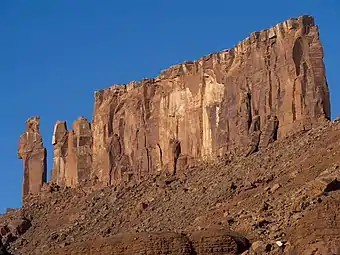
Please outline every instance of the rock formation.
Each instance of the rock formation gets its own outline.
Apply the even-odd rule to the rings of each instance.
[[[300,132],[272,144],[266,149],[259,147],[259,151],[250,157],[232,157],[228,164],[224,158],[211,162],[198,163],[183,175],[176,177],[157,175],[148,178],[137,185],[132,182],[125,186],[91,189],[90,185],[79,188],[61,188],[51,183],[44,186],[40,196],[34,196],[20,209],[10,210],[4,215],[0,214],[0,235],[7,250],[14,254],[138,254],[154,253],[184,254],[188,247],[190,254],[224,254],[228,251],[232,254],[340,254],[340,188],[338,184],[340,179],[340,121],[328,121],[323,124],[306,132]],[[251,131],[258,130],[256,116],[252,120]],[[31,221],[31,227],[21,235],[29,226]]]
[[[302,16],[296,19],[290,19],[269,29],[255,32],[232,49],[208,55],[196,61],[176,65],[164,71],[156,79],[148,79],[123,85],[116,85],[96,92],[92,126],[93,146],[93,172],[105,185],[120,182],[127,173],[138,179],[142,178],[150,172],[165,169],[171,172],[176,164],[178,172],[194,160],[211,159],[239,148],[250,154],[260,147],[264,147],[276,140],[296,132],[307,129],[330,117],[330,109],[329,94],[323,64],[323,52],[317,29],[311,16]],[[181,152],[178,159],[173,155],[172,140],[180,143]]]
[[[18,150],[18,158],[23,160],[23,168],[24,172],[23,181],[23,198],[30,194],[38,194],[44,182],[46,182],[46,150],[43,146],[42,139],[39,129],[39,124],[40,118],[36,116],[36,117],[29,118],[26,122],[26,131],[21,135],[19,139]]]
[[[190,255],[188,254],[207,255],[239,254],[249,248],[249,242],[246,238],[240,237],[236,237],[229,231],[214,229],[210,229],[205,231],[197,231],[191,234],[191,239],[186,235],[173,232],[152,232],[136,233],[122,234],[109,238],[102,238],[95,241],[83,243],[76,243],[69,246],[58,249],[55,253],[50,254],[74,254],[74,251],[79,251],[81,246],[84,254],[167,254]]]
[[[290,19],[271,28],[254,33],[231,49],[208,55],[197,60],[176,65],[162,72],[158,77],[122,85],[117,85],[95,92],[94,101],[93,120],[91,124],[84,118],[78,119],[73,125],[73,130],[68,131],[65,122],[60,121],[56,123],[53,136],[54,158],[52,181],[62,186],[74,186],[89,179],[97,179],[104,185],[112,185],[132,179],[141,180],[151,172],[166,171],[174,174],[196,161],[213,159],[235,152],[249,155],[277,140],[294,133],[308,129],[319,124],[321,119],[330,119],[330,108],[329,95],[323,63],[323,51],[319,38],[318,29],[311,16],[302,16],[295,19]]]
[[[52,143],[54,146],[54,156],[53,167],[51,176],[51,180],[61,186],[68,186],[73,187],[85,181],[90,179],[92,160],[92,137],[90,125],[87,119],[80,117],[72,125],[73,130],[68,131],[67,129],[66,122],[62,121],[57,121],[54,128]]]

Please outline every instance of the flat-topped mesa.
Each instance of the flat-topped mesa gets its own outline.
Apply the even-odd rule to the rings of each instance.
[[[90,124],[86,118],[81,117],[72,123],[72,130],[68,131],[67,126],[65,121],[57,121],[55,125],[52,141],[54,148],[53,167],[51,177],[51,181],[61,186],[66,186],[73,187],[85,181],[89,180],[92,167],[92,136]]]
[[[26,129],[24,133],[20,136],[18,146],[18,158],[23,160],[23,168],[24,172],[23,181],[23,198],[30,194],[34,195],[39,193],[44,182],[46,182],[46,150],[43,146],[42,138],[40,134],[39,128],[40,116],[30,117],[26,122]]]
[[[110,185],[135,179],[140,180],[154,171],[167,171],[174,174],[185,170],[187,166],[201,160],[208,160],[231,153],[240,152],[249,155],[288,135],[319,125],[321,121],[330,118],[330,102],[323,61],[323,51],[319,38],[318,30],[311,16],[302,16],[296,19],[290,19],[271,28],[254,33],[231,49],[205,56],[196,61],[187,62],[170,67],[154,79],[145,79],[111,87],[95,92],[94,102],[93,120],[91,124],[84,118],[77,119],[72,126],[72,130],[67,130],[66,123],[60,120],[55,125],[52,142],[54,146],[54,160],[52,174],[52,181],[62,186],[75,186],[94,177],[104,185]],[[32,157],[26,157],[31,150],[27,150],[31,144],[28,140],[33,136],[41,138],[35,125],[29,124],[27,129],[30,135],[20,137],[19,153],[20,157],[29,162],[40,162],[38,172],[42,173],[44,168],[43,147],[39,142],[40,161],[32,161]],[[25,162],[24,195],[33,190],[30,179],[33,167]],[[34,187],[34,193],[39,188]]]
[[[167,69],[161,71],[160,75],[155,80],[170,79],[193,72],[198,72],[199,67],[203,65],[205,61],[213,59],[212,63],[218,63],[232,61],[236,58],[243,58],[245,53],[249,53],[254,48],[263,46],[266,42],[275,43],[276,39],[283,39],[287,36],[297,38],[300,36],[313,36],[317,35],[318,40],[318,29],[314,22],[314,17],[307,15],[296,18],[291,18],[272,27],[257,32],[253,32],[245,39],[236,44],[233,48],[209,54],[210,55],[203,56],[197,60],[193,61],[186,61],[183,63],[177,64]]]
[[[138,180],[150,172],[164,169],[180,171],[193,161],[203,159],[211,159],[238,149],[250,153],[288,135],[307,129],[319,124],[321,119],[330,119],[329,95],[323,63],[323,51],[319,38],[318,29],[312,16],[302,16],[295,19],[290,19],[268,29],[253,33],[232,49],[208,55],[198,60],[172,66],[154,79],[148,79],[117,87],[113,86],[95,93],[95,99],[92,128],[93,138],[93,172],[104,184],[112,184],[133,176]],[[173,150],[173,141],[180,145],[181,151],[176,160]],[[257,130],[250,130],[255,125]]]

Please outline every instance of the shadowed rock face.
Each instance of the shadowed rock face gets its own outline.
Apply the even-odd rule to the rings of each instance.
[[[36,116],[31,118],[26,121],[26,131],[21,135],[19,139],[18,150],[18,158],[23,160],[24,177],[23,178],[23,197],[24,197],[30,194],[35,194],[39,193],[42,186],[45,181],[46,183],[46,149],[43,147],[42,138],[39,131],[39,124],[40,118]]]
[[[208,55],[198,60],[174,66],[164,71],[156,78],[108,88],[95,93],[95,100],[92,129],[93,141],[93,172],[105,185],[121,181],[128,172],[138,179],[152,171],[164,168],[171,172],[175,164],[179,171],[196,159],[211,159],[239,148],[246,153],[250,154],[278,139],[305,129],[309,129],[323,119],[330,117],[329,95],[325,75],[323,61],[323,50],[319,40],[318,29],[312,17],[304,16],[297,19],[290,19],[269,29],[255,32],[232,49]],[[176,165],[172,147],[174,138],[180,142],[181,151]]]

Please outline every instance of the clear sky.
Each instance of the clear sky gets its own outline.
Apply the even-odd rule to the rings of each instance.
[[[51,138],[54,124],[58,119],[67,121],[69,125],[80,115],[91,119],[94,91],[114,83],[122,83],[147,77],[153,77],[169,66],[185,60],[193,60],[209,53],[232,47],[251,33],[274,25],[289,18],[305,14],[313,15],[318,26],[325,53],[326,72],[331,93],[332,117],[340,115],[340,88],[339,62],[340,58],[339,44],[340,40],[340,0],[297,0],[293,1],[253,0],[234,1],[220,0],[168,0],[128,0],[124,1],[106,0],[60,0],[56,1],[36,0],[0,0],[0,87],[0,105],[2,122],[0,126],[0,213],[9,208],[21,206],[22,162],[17,159],[17,144],[19,136],[25,129],[25,121],[29,116],[41,115],[41,132],[48,151],[48,172],[52,166],[52,151]]]

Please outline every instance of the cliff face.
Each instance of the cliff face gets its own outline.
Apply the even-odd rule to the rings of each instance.
[[[72,186],[89,179],[97,179],[105,185],[115,184],[133,178],[138,180],[152,172],[162,170],[172,172],[181,171],[187,166],[198,160],[212,159],[238,150],[248,155],[278,139],[296,132],[309,128],[330,117],[330,102],[323,62],[323,52],[317,28],[311,16],[303,16],[296,19],[290,19],[266,30],[255,32],[232,49],[208,55],[196,61],[176,65],[162,72],[158,77],[122,85],[117,85],[95,92],[93,120],[90,125],[83,117],[75,122],[71,131],[67,131],[66,123],[60,121],[56,124],[53,137],[54,151],[54,163],[51,180],[61,185]]]
[[[241,147],[249,153],[287,135],[309,128],[321,118],[330,118],[330,104],[323,62],[323,52],[316,26],[312,17],[304,16],[278,24],[267,30],[253,33],[246,39],[238,44],[235,48],[206,56],[196,61],[176,65],[162,72],[159,77],[121,86],[113,86],[95,93],[95,101],[92,130],[93,138],[93,169],[96,176],[105,183],[111,184],[133,176],[138,179],[152,171],[165,168],[173,172],[177,156],[177,168],[181,169],[194,160],[214,158]],[[180,155],[175,156],[175,144],[179,145]]]

